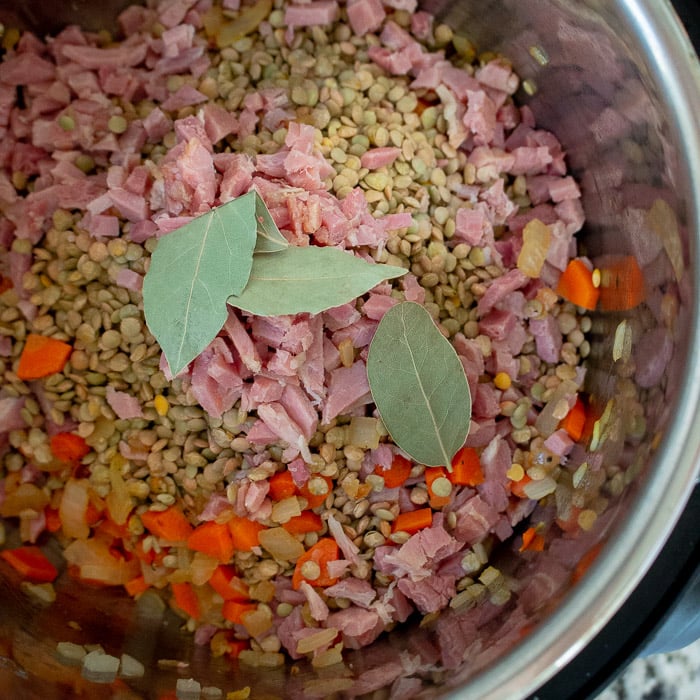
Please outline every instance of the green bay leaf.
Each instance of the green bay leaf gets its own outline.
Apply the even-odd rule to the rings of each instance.
[[[382,318],[370,346],[367,362],[368,378],[372,396],[383,422],[395,443],[417,462],[429,466],[444,466],[451,470],[451,459],[466,440],[471,420],[471,397],[463,366],[454,348],[440,332],[426,309],[414,302],[402,302],[390,309]]]
[[[305,312],[317,313],[353,300],[384,280],[400,276],[408,272],[400,267],[371,263],[341,250],[330,247],[300,247],[290,246],[271,255],[255,253],[248,283],[244,290],[228,299],[229,304],[250,313],[262,316],[286,315]]]
[[[255,249],[255,253],[263,253],[278,252],[289,247],[289,243],[279,230],[262,198],[256,192],[256,203],[257,239]]]
[[[194,219],[184,226],[160,238],[151,259],[143,286],[144,312],[147,325],[163,350],[173,375],[179,374],[216,336],[227,318],[227,298],[242,291],[248,282],[257,238],[256,209],[257,193],[251,192]]]

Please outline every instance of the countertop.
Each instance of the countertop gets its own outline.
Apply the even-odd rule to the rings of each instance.
[[[700,700],[700,639],[689,646],[677,651],[640,658],[634,660],[612,684],[598,695],[595,700]]]

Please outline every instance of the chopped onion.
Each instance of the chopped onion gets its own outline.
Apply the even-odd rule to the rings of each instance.
[[[133,678],[142,677],[145,672],[145,668],[143,664],[136,659],[125,653],[121,655],[120,664],[120,676],[127,678]]]
[[[261,546],[276,559],[284,561],[292,561],[298,559],[305,551],[303,544],[291,534],[281,527],[277,527],[264,530],[259,533],[259,541]]]
[[[197,681],[193,679],[178,679],[176,686],[176,697],[180,700],[198,700],[201,696],[201,684]]]
[[[250,636],[256,638],[260,637],[270,630],[272,626],[272,615],[268,606],[264,605],[259,605],[257,609],[253,611],[243,613],[242,618],[243,625]]]
[[[348,430],[348,444],[365,449],[375,449],[379,447],[380,431],[378,418],[357,416],[351,418],[350,424]]]
[[[63,493],[59,507],[59,515],[64,535],[68,538],[79,540],[84,540],[90,535],[90,529],[86,517],[89,499],[88,490],[88,481],[80,479],[69,479],[64,486]]]
[[[43,511],[46,506],[49,502],[49,497],[44,491],[33,484],[29,483],[20,483],[15,490],[8,493],[0,506],[0,516],[5,517],[17,517],[21,515],[23,511],[32,510],[38,513]]]
[[[338,630],[332,627],[319,630],[319,631],[298,640],[296,650],[297,654],[306,654],[321,648],[326,647],[334,641],[338,634]]]
[[[94,651],[89,653],[83,658],[82,671],[82,676],[86,679],[94,682],[103,683],[112,683],[116,678],[120,663],[118,658],[104,653],[100,651]]]
[[[81,665],[87,653],[84,647],[81,645],[70,642],[59,642],[56,647],[56,651],[60,661],[65,664],[77,666]]]
[[[254,650],[242,650],[238,658],[240,662],[248,666],[257,667],[276,668],[284,665],[284,654],[277,652],[265,652]]]
[[[291,518],[299,516],[301,514],[301,510],[298,498],[295,495],[275,503],[272,507],[271,519],[274,522],[282,524],[288,522]]]
[[[523,490],[529,499],[538,500],[556,491],[557,483],[553,478],[547,476],[539,480],[534,480],[527,483],[523,488]]]

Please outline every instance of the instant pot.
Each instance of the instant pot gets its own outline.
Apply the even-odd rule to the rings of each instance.
[[[644,272],[648,299],[635,309],[594,313],[587,390],[603,402],[612,400],[620,417],[625,413],[625,396],[619,389],[620,377],[636,379],[643,397],[647,430],[643,438],[632,442],[609,439],[604,447],[604,465],[619,465],[631,476],[590,538],[590,546],[600,543],[600,554],[581,580],[549,596],[545,605],[533,611],[511,610],[479,620],[470,619],[475,635],[459,668],[435,672],[412,697],[499,700],[592,697],[637,655],[678,648],[699,637],[700,583],[700,495],[696,486],[700,464],[700,250],[700,66],[690,41],[672,5],[665,0],[427,0],[422,5],[482,48],[502,52],[512,60],[525,88],[519,97],[533,108],[538,124],[555,132],[581,185],[587,224],[580,240],[593,261],[615,254],[633,255]],[[5,571],[0,572],[0,685],[8,698],[72,698],[75,671],[55,659],[58,641],[100,642],[112,655],[127,652],[147,665],[144,677],[117,688],[86,682],[80,686],[84,697],[156,698],[175,689],[176,678],[189,677],[226,690],[251,685],[253,697],[323,697],[324,677],[303,666],[275,670],[237,667],[210,656],[179,631],[179,623],[156,605],[136,604],[111,590],[78,589],[68,581],[57,585],[58,600],[49,607],[29,603]],[[73,20],[93,29],[105,21],[108,4],[74,1],[51,4],[0,0],[0,10],[29,26],[51,30]],[[396,629],[369,648],[349,654],[344,671],[356,678],[406,658],[404,652],[431,649],[431,628],[406,625]],[[632,329],[632,352],[627,364],[612,357],[615,331],[623,321]],[[697,8],[693,0],[675,4],[697,42]],[[528,624],[513,630],[515,612]],[[157,664],[158,659],[181,660],[180,666]],[[526,567],[509,571],[515,577],[529,575]],[[659,371],[650,369],[654,357],[661,363]]]

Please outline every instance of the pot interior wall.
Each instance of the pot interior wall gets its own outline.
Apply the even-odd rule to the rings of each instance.
[[[669,111],[667,94],[645,52],[649,50],[635,34],[634,21],[624,3],[505,0],[454,3],[430,0],[422,4],[483,49],[500,51],[512,60],[524,82],[519,98],[531,106],[539,124],[553,131],[565,146],[570,164],[581,184],[587,223],[582,239],[584,250],[601,269],[620,256],[633,256],[644,273],[646,297],[642,305],[595,314],[586,386],[608,418],[601,426],[601,448],[591,452],[590,460],[610,473],[610,507],[594,531],[573,546],[584,553],[601,541],[610,543],[626,528],[641,498],[649,499],[649,482],[662,483],[669,479],[667,461],[654,456],[678,410],[696,312],[693,273],[697,203],[693,203],[693,186],[676,116]],[[292,669],[235,669],[191,644],[191,638],[179,633],[179,621],[146,596],[136,605],[107,590],[76,590],[69,580],[58,583],[58,600],[52,607],[33,607],[17,590],[17,580],[0,578],[0,685],[6,697],[68,698],[80,672],[54,660],[57,641],[101,641],[110,653],[128,652],[147,665],[145,678],[130,684],[139,697],[160,697],[182,674],[227,690],[252,685],[255,697],[297,698],[327,696],[334,688],[340,697],[370,670],[402,663],[408,652],[436,648],[431,626],[398,628],[366,650],[351,653],[344,668],[325,673],[300,664]],[[579,584],[552,591],[545,605],[532,608],[513,604],[464,617],[454,613],[454,625],[468,625],[472,633],[455,635],[456,657],[465,659],[424,681],[420,697],[438,697],[472,684],[464,697],[480,697],[479,674],[484,668],[512,679],[507,656],[528,645],[544,648],[561,636],[555,617],[561,606],[575,606],[582,585],[593,592],[610,556],[604,546],[598,566]],[[545,554],[535,567],[504,552],[501,564],[514,578],[546,574],[550,563]],[[629,402],[639,399],[644,409],[645,433],[630,435]],[[132,697],[128,690],[83,683],[84,697]],[[520,694],[532,689],[555,669],[534,667],[530,679],[519,679]],[[181,659],[189,664],[186,669],[158,668],[157,659]],[[30,23],[43,19],[23,8],[23,20]],[[498,698],[512,697],[506,681]],[[683,479],[691,484],[690,467],[684,467]],[[624,306],[625,289],[620,289],[620,306]],[[3,1],[2,8],[24,6]]]

